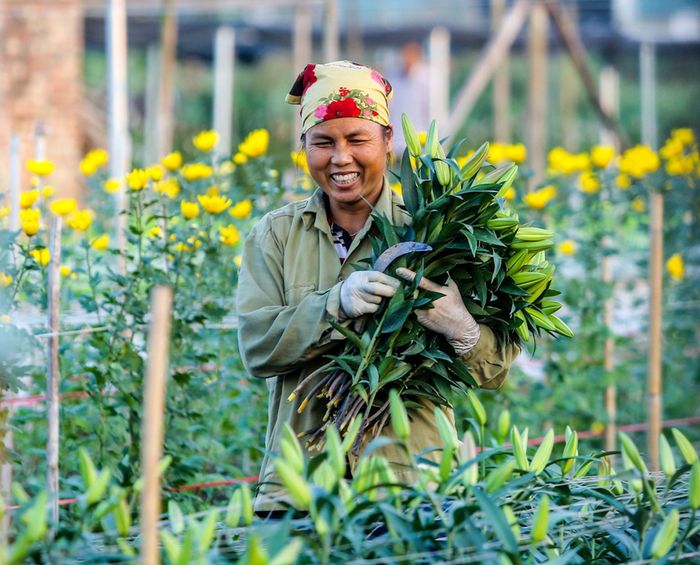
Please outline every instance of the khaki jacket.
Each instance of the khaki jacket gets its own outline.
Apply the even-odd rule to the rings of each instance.
[[[255,504],[256,511],[280,509],[279,500],[284,491],[276,483],[273,458],[278,451],[283,423],[288,422],[297,433],[317,427],[325,411],[324,399],[312,399],[302,414],[296,413],[301,397],[289,403],[287,398],[299,382],[312,371],[329,361],[323,356],[342,349],[342,336],[331,328],[329,321],[337,318],[341,283],[354,270],[352,264],[372,255],[368,233],[374,224],[371,216],[353,241],[346,261],[341,265],[333,244],[322,191],[318,189],[310,198],[292,203],[265,215],[254,227],[246,240],[237,294],[239,348],[245,367],[253,377],[266,378],[269,392],[268,422],[264,457],[260,474],[261,485]],[[463,359],[482,388],[498,388],[505,379],[512,361],[519,351],[516,345],[500,346],[490,328],[482,325],[480,342]],[[415,454],[429,447],[442,445],[430,406],[411,412],[411,436],[408,445]],[[402,208],[401,198],[386,183],[374,210],[388,217],[396,226],[410,222],[410,217]],[[378,451],[394,464],[400,479],[410,477],[403,453],[395,446],[387,446]],[[382,434],[391,437],[391,428],[389,424]],[[351,470],[355,465],[355,458],[350,458]]]

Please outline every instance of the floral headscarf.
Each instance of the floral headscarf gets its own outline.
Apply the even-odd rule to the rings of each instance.
[[[388,81],[378,72],[366,66],[346,61],[338,61],[325,64],[308,64],[298,76],[286,98],[288,104],[301,105],[302,129],[304,133],[317,124],[334,118],[355,117],[367,119],[385,126],[389,124],[388,100],[392,97],[392,88]]]

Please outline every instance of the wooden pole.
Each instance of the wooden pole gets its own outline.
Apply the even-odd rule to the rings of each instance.
[[[648,429],[647,444],[650,468],[653,472],[659,469],[659,438],[661,431],[662,407],[662,321],[663,265],[663,226],[664,204],[663,196],[658,187],[651,190],[650,205],[650,246],[649,269],[650,302],[649,323],[648,380]],[[653,149],[657,147],[655,72],[655,52],[653,44],[645,43],[640,46],[640,68],[642,123],[642,141]]]
[[[445,27],[437,27],[432,29],[429,38],[429,114],[438,124],[441,128],[446,126],[449,114],[449,87],[450,65],[450,33]]]
[[[158,109],[158,157],[162,157],[172,150],[174,123],[174,85],[176,65],[177,33],[177,18],[173,0],[164,0],[163,13],[161,28],[161,46],[160,83]]]
[[[213,129],[219,133],[219,142],[217,148],[217,153],[230,156],[232,139],[233,103],[235,44],[235,30],[228,26],[221,26],[216,30],[214,50],[214,98]]]
[[[622,149],[628,147],[629,143],[618,121],[612,118],[603,108],[597,94],[596,81],[588,66],[586,52],[575,25],[570,17],[561,7],[558,0],[543,0],[555,27],[558,31],[583,83],[590,102],[593,106],[602,122],[615,134]]]
[[[510,67],[508,54],[506,53],[494,72],[493,83],[493,107],[494,135],[496,140],[503,143],[509,143],[512,137],[511,128],[511,118],[510,114],[511,110],[510,97]],[[504,15],[506,4],[506,0],[491,0],[491,29],[492,37],[496,35],[501,27]]]
[[[146,53],[146,69],[147,71],[146,82],[144,121],[144,146],[143,161],[146,166],[157,161],[159,157],[158,152],[159,145],[158,134],[158,107],[160,76],[160,50],[157,44],[149,44]]]
[[[360,17],[361,13],[360,3],[356,2],[351,2],[347,4],[348,13],[346,21],[347,45],[346,51],[348,55],[348,59],[354,61],[360,61],[364,60],[364,48],[362,30]]]
[[[601,104],[606,112],[613,117],[617,119],[619,116],[619,74],[616,68],[610,65],[605,67],[601,70],[599,83]],[[603,145],[613,146],[619,151],[618,141],[614,134],[606,126],[601,126],[600,135],[600,143]]]
[[[530,67],[528,95],[528,148],[529,160],[533,169],[533,175],[530,179],[530,189],[543,180],[546,166],[546,156],[548,105],[548,21],[546,9],[542,1],[537,0],[533,5],[530,15],[529,40],[529,49]]]
[[[52,530],[58,526],[59,514],[58,510],[59,488],[59,388],[60,375],[59,356],[59,336],[60,294],[61,230],[61,218],[56,216],[51,219],[49,248],[50,258],[48,266],[48,325],[50,334],[49,343],[47,386],[47,491],[49,495],[50,516],[52,524]]]
[[[516,0],[504,18],[498,34],[490,40],[483,50],[481,57],[457,96],[455,104],[447,124],[447,132],[451,140],[465,121],[474,105],[487,85],[495,70],[507,54],[510,48],[516,39],[530,10],[530,0]]]
[[[338,60],[340,51],[339,38],[339,27],[338,4],[338,0],[326,0],[325,7],[325,20],[323,42],[323,56],[325,62],[330,62]]]
[[[143,478],[143,487],[141,499],[141,530],[142,534],[141,561],[142,565],[158,565],[160,561],[159,540],[159,525],[161,498],[160,478],[158,468],[163,452],[163,426],[167,375],[168,371],[171,315],[173,294],[171,287],[159,286],[153,289],[151,300],[151,321],[149,325],[148,348],[148,357],[144,390],[144,407],[142,429],[141,457]]]
[[[309,5],[299,5],[295,8],[293,42],[293,57],[294,73],[299,73],[307,64],[311,62],[312,54],[312,13]],[[295,116],[295,124],[293,130],[292,147],[297,147],[301,133],[301,123],[299,118]]]
[[[126,11],[125,0],[108,0],[106,24],[109,84],[108,100],[109,110],[109,130],[110,176],[123,181],[129,167],[130,153],[128,127],[127,58]],[[123,274],[126,269],[125,259],[127,220],[125,212],[127,204],[126,190],[115,191],[115,236],[117,247],[120,251],[120,270]]]
[[[617,416],[616,393],[616,387],[615,383],[609,380],[605,393],[606,426],[605,435],[605,447],[606,451],[614,451],[616,448],[616,424]],[[614,340],[609,335],[604,342],[604,368],[607,378],[611,379],[612,372],[614,369]],[[603,318],[604,324],[610,334],[612,330],[613,318],[613,300],[611,296],[605,301],[604,306]],[[602,280],[605,285],[610,285],[612,281],[610,265],[610,259],[607,255],[602,258]],[[609,247],[610,243],[609,238],[606,237],[604,241],[604,247]],[[612,464],[612,456],[610,456],[610,461]]]
[[[9,202],[10,206],[9,227],[9,231],[17,231],[20,227],[19,213],[20,209],[21,162],[21,142],[19,134],[13,132],[10,137],[9,150]]]

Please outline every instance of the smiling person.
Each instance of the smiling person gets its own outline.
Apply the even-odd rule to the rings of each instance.
[[[377,271],[354,271],[353,264],[372,255],[369,235],[373,232],[372,210],[400,226],[411,222],[399,195],[391,190],[386,179],[388,157],[392,150],[393,130],[389,120],[388,103],[392,93],[391,86],[375,69],[343,61],[306,66],[296,79],[286,101],[301,106],[302,139],[311,176],[319,188],[308,198],[268,213],[255,226],[246,241],[237,294],[239,348],[246,368],[252,376],[266,379],[269,392],[268,423],[259,489],[255,502],[256,513],[283,511],[284,492],[276,479],[272,458],[278,452],[284,422],[299,434],[318,426],[325,411],[324,399],[313,398],[301,414],[297,413],[299,399],[288,403],[288,396],[305,376],[327,362],[324,356],[341,350],[343,336],[331,327],[331,322],[346,323],[377,311],[383,300],[392,296],[400,284],[397,279]],[[443,287],[424,279],[421,285],[444,294],[429,310],[416,311],[420,322],[429,330],[443,335],[469,367],[475,380],[484,388],[498,388],[503,382],[519,347],[501,345],[488,327],[476,323],[464,305],[455,283]],[[415,454],[441,443],[430,406],[410,412],[412,431],[408,446]],[[411,480],[403,454],[395,445],[379,450],[395,465],[398,478]],[[353,471],[357,460],[350,456],[349,473]],[[392,436],[389,426],[382,434]],[[409,279],[412,272],[399,273]]]

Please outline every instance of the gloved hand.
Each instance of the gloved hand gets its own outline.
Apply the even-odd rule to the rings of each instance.
[[[342,284],[340,290],[340,314],[346,318],[356,318],[362,315],[377,312],[383,297],[392,297],[401,283],[398,280],[379,271],[354,271]]]
[[[474,347],[480,338],[480,329],[478,324],[466,308],[456,283],[450,279],[447,286],[442,286],[433,282],[426,278],[422,278],[418,286],[425,290],[441,293],[443,296],[432,302],[432,308],[415,310],[418,322],[431,331],[444,335],[448,342],[460,357],[464,355]],[[395,273],[405,280],[411,282],[415,279],[416,273],[406,268],[398,268]]]

